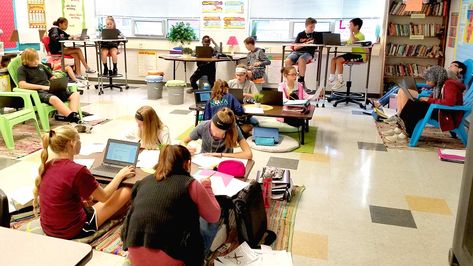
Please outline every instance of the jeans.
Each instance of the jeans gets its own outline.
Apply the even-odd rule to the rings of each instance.
[[[218,224],[220,223],[210,223],[205,220],[201,217],[200,218],[200,231],[203,238],[205,257],[209,253],[210,249],[211,246],[218,229]]]

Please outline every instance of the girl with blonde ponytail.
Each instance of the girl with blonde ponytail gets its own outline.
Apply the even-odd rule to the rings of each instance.
[[[131,188],[117,188],[122,180],[134,172],[134,168],[130,166],[124,167],[105,188],[101,187],[87,168],[74,162],[74,156],[80,152],[81,144],[78,132],[72,127],[67,125],[59,127],[42,136],[43,149],[41,153],[41,164],[38,171],[38,176],[35,181],[34,198],[33,202],[35,213],[39,211],[42,229],[47,235],[60,238],[69,239],[87,236],[93,233],[108,219],[125,205],[131,199]],[[85,206],[84,202],[91,200],[99,202],[91,206]]]

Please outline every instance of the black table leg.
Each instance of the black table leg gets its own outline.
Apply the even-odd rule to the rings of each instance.
[[[305,120],[303,120],[301,134],[301,145],[304,145],[305,141]]]
[[[176,62],[177,61],[173,60],[173,80],[177,79],[176,78]]]
[[[199,116],[200,112],[197,108],[196,112],[195,121],[195,126],[197,126],[199,121]]]

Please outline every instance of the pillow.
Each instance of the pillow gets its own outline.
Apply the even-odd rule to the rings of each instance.
[[[252,136],[247,139],[247,141],[250,147],[255,150],[266,152],[274,153],[278,153],[289,152],[299,148],[299,142],[295,139],[291,137],[284,135],[280,135],[280,142],[277,144],[273,146],[266,146],[256,145],[256,144],[253,140]]]
[[[296,127],[294,127],[282,122],[277,121],[279,120],[273,119],[263,119],[259,120],[259,127],[272,128],[278,128],[280,133],[286,133],[297,132],[300,130]]]

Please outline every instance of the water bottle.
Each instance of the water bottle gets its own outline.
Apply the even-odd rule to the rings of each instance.
[[[210,90],[210,84],[206,82],[207,83],[204,83],[203,89],[206,90]]]

